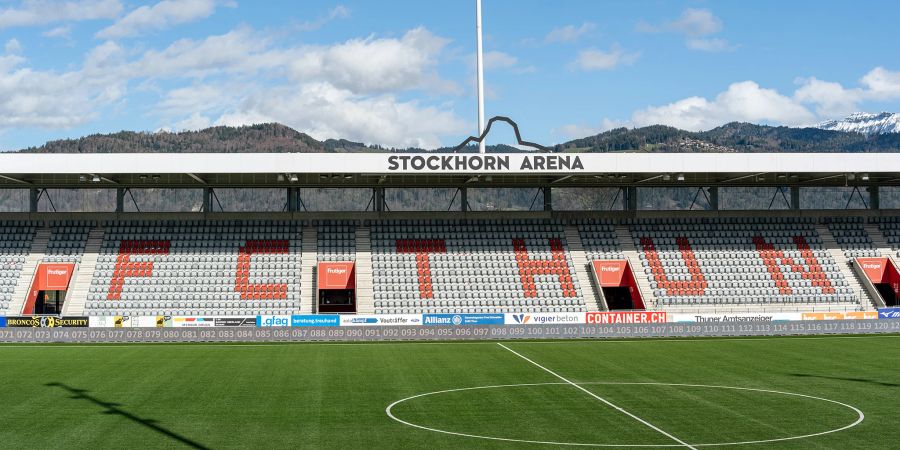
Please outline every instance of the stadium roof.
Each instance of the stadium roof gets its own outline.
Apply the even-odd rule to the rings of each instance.
[[[563,153],[468,154],[400,153],[223,153],[60,154],[0,153],[0,188],[71,188],[124,187],[136,188],[267,187],[502,187],[705,186],[807,186],[900,185],[900,153],[597,153],[585,154]]]

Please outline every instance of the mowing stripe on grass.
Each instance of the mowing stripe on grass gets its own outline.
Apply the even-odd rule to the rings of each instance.
[[[393,345],[493,345],[497,340],[437,341],[411,341],[354,341],[350,342],[334,341],[299,341],[244,343],[239,341],[214,343],[208,342],[186,342],[110,343],[99,342],[87,343],[69,343],[65,342],[49,343],[8,343],[0,342],[0,348],[105,348],[128,347],[132,348],[149,347],[259,347],[308,346],[322,345],[327,346]],[[772,340],[816,340],[900,338],[900,334],[874,335],[798,336],[719,337],[679,338],[661,338],[657,337],[637,338],[588,338],[582,339],[566,338],[555,340],[529,340],[507,341],[532,344],[616,344],[639,343],[695,343],[728,341],[761,342]]]
[[[689,449],[697,450],[695,447],[685,442],[673,435],[620,407],[569,380],[547,368],[517,352],[499,342],[498,345],[510,352],[572,386],[580,390],[603,403],[624,414],[667,437]]]

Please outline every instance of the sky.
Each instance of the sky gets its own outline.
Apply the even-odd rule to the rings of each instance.
[[[381,1],[173,0],[138,2],[123,0],[0,0],[0,151],[36,146],[50,140],[127,130],[152,132],[194,130],[211,126],[279,122],[319,139],[339,138],[394,147],[455,145],[476,131],[474,0]],[[517,120],[525,139],[550,145],[616,128],[664,124],[690,130],[706,130],[733,121],[792,126],[808,125],[856,112],[900,111],[900,1],[723,1],[483,0],[486,116],[503,115]],[[505,125],[490,136],[489,143],[514,143],[512,132]]]

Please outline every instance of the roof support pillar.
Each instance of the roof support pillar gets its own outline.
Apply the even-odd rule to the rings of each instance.
[[[40,190],[36,188],[30,188],[29,191],[29,212],[38,212],[38,203],[40,194]]]
[[[293,212],[297,211],[298,201],[299,192],[298,192],[297,188],[289,187],[287,190],[287,212]]]
[[[124,202],[125,188],[116,188],[116,205],[115,212],[120,213],[124,212]]]
[[[465,187],[461,187],[459,191],[460,193],[460,199],[461,199],[460,203],[461,211],[463,212],[467,212],[469,208],[468,207],[467,192],[467,188]]]
[[[875,210],[880,209],[880,196],[879,187],[876,185],[872,185],[867,188],[869,195],[869,208]]]
[[[632,186],[633,187],[626,187],[622,188],[623,194],[623,210],[630,211],[637,211],[637,188]]]
[[[377,187],[373,188],[374,206],[374,210],[377,212],[381,212],[385,211],[385,192],[383,187]]]
[[[548,186],[543,188],[542,187],[543,197],[543,211],[553,211],[552,200],[552,188]]]
[[[212,212],[212,203],[213,189],[208,187],[203,189],[203,195],[202,212]]]
[[[708,188],[709,200],[709,205],[710,209],[715,211],[719,210],[719,188],[715,186]]]
[[[797,210],[801,209],[800,202],[800,186],[790,186],[790,208],[793,210]]]

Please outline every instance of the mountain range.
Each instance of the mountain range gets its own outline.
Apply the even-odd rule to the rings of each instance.
[[[844,120],[825,123],[823,127],[847,127],[855,123],[856,132],[814,128],[774,127],[734,122],[705,132],[692,132],[659,125],[633,129],[620,128],[556,145],[552,149],[557,152],[900,152],[900,132],[886,132],[887,128],[863,126],[889,122],[884,115],[854,115]],[[240,127],[213,127],[197,131],[171,132],[122,132],[49,142],[41,146],[20,150],[24,152],[54,153],[245,152],[410,152],[422,149],[391,149],[340,139],[318,140],[281,124],[270,123]],[[128,203],[125,210],[164,211],[197,211],[201,200],[200,191],[157,189],[149,187],[133,190],[134,208]],[[364,209],[371,193],[364,189],[334,190],[307,188],[300,193],[310,210],[332,210],[351,211]],[[253,190],[224,190],[218,194],[224,209],[230,211],[282,210],[284,189],[257,189]],[[529,189],[476,190],[469,194],[468,200],[473,210],[527,210],[534,205],[534,191]],[[564,189],[553,195],[558,210],[608,209],[619,197],[616,189]],[[451,203],[452,193],[445,189],[399,189],[391,189],[387,196],[392,209],[423,210]],[[107,211],[111,201],[109,190],[100,189],[87,196],[78,190],[59,190],[53,193],[53,207],[63,211]],[[643,197],[642,208],[657,209],[683,209],[693,207],[695,191],[677,188]],[[760,193],[752,191],[729,194],[728,209],[759,208]],[[0,210],[22,210],[27,207],[27,197],[12,189],[0,191]],[[806,208],[844,208],[846,198],[821,196],[812,198]],[[521,152],[517,147],[498,145],[488,147],[489,152]],[[45,201],[38,207],[42,212],[49,209]],[[470,146],[463,151],[474,152],[478,147]],[[448,147],[433,151],[446,152],[453,150]]]
[[[869,113],[857,112],[843,119],[826,121],[814,126],[817,128],[827,130],[853,132],[860,133],[868,136],[889,133],[900,133],[900,114],[895,113],[883,112],[875,114]]]
[[[707,131],[693,132],[661,125],[630,129],[620,128],[553,146],[553,150],[559,152],[857,152],[900,152],[900,114],[884,113],[876,114],[856,113],[844,119],[826,122],[814,127],[801,128],[777,127],[734,122]],[[425,151],[421,149],[392,149],[341,139],[317,140],[303,133],[277,123],[235,127],[218,126],[197,131],[169,132],[137,132],[125,131],[109,134],[97,134],[75,139],[50,141],[40,147],[25,148],[22,152],[53,153],[243,152],[402,152]],[[522,150],[506,145],[488,146],[490,152],[518,152]],[[451,146],[432,151],[441,152],[452,151]],[[463,151],[475,151],[475,147],[471,146]]]

